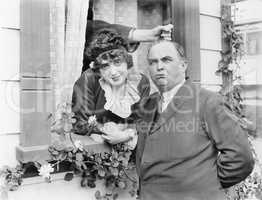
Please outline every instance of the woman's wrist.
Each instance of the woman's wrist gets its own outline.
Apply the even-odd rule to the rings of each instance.
[[[143,42],[154,41],[155,38],[154,38],[152,29],[136,29],[134,28],[130,30],[129,35],[128,37],[130,41],[137,42]]]
[[[137,134],[136,130],[134,129],[129,129],[125,130],[127,131],[128,138],[129,138],[125,143],[130,150],[134,150],[136,146],[138,137]]]
[[[126,132],[128,137],[127,141],[129,141],[133,139],[136,135],[136,130],[134,129],[129,128],[131,129],[126,129]]]

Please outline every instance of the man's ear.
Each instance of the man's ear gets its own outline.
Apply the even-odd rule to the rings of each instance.
[[[183,61],[181,65],[184,70],[185,72],[186,70],[188,66],[188,65],[187,61]]]

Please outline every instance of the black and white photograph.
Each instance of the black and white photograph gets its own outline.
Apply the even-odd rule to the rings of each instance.
[[[0,200],[199,200],[262,200],[262,0],[0,0]]]

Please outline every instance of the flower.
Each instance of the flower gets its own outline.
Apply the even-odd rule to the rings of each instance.
[[[43,178],[50,179],[50,173],[53,172],[54,172],[54,168],[49,164],[45,164],[47,165],[43,165],[39,168],[41,169],[38,169],[39,173],[39,175],[43,177]]]
[[[89,65],[89,66],[92,70],[94,67],[94,62],[92,61]]]
[[[228,70],[233,71],[234,71],[238,68],[237,67],[236,63],[230,63],[228,66]]]
[[[74,146],[81,151],[83,151],[83,147],[84,149],[82,142],[80,140],[76,140],[74,143]]]
[[[97,120],[95,115],[91,116],[90,116],[88,120],[88,124],[92,126],[96,126],[97,124]]]

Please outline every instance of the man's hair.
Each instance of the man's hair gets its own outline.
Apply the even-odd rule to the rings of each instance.
[[[172,44],[173,44],[173,45],[177,52],[177,54],[179,58],[180,59],[184,62],[187,63],[187,58],[185,56],[184,50],[183,46],[178,43],[173,41],[163,40],[159,40],[157,41],[156,41],[149,47],[147,57],[148,59],[148,56],[150,52],[150,51],[152,48],[153,47],[158,44],[164,42],[168,42]]]

